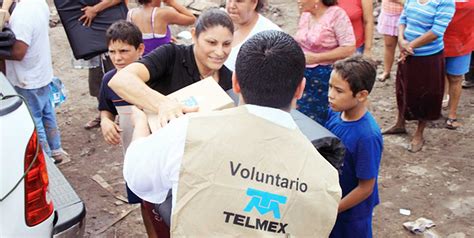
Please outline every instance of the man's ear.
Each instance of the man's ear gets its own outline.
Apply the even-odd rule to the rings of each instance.
[[[365,102],[367,100],[369,93],[367,90],[363,90],[359,92],[356,95],[357,100],[360,102]]]
[[[237,77],[235,73],[235,71],[232,75],[232,84],[233,90],[236,94],[240,94],[241,92],[240,86],[238,82]]]
[[[294,98],[297,99],[301,99],[304,92],[304,90],[306,82],[306,78],[304,76],[298,85],[295,91]]]

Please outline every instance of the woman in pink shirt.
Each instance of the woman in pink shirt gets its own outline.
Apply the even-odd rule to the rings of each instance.
[[[342,8],[346,12],[350,19],[354,32],[356,40],[356,48],[357,52],[366,56],[371,56],[371,51],[373,40],[373,30],[374,26],[373,11],[373,0],[338,0],[338,6]]]
[[[295,38],[304,51],[306,60],[306,68],[305,72],[306,84],[305,91],[302,98],[298,102],[298,110],[308,116],[322,125],[324,125],[327,119],[328,107],[328,84],[332,68],[332,64],[336,61],[347,57],[351,55],[355,52],[355,38],[349,18],[343,9],[337,6],[337,0],[298,0],[298,2],[301,13],[297,31]]]

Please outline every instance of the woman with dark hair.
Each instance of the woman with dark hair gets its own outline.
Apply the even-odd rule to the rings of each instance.
[[[328,84],[332,68],[332,64],[336,61],[347,57],[351,55],[355,52],[355,39],[351,23],[348,16],[343,9],[337,6],[337,0],[297,0],[301,14],[295,39],[300,45],[305,53],[306,61],[306,68],[305,72],[306,84],[305,91],[302,98],[298,102],[298,110],[308,116],[322,125],[324,125],[327,119],[328,107]]]
[[[235,63],[239,51],[244,42],[254,35],[262,31],[269,30],[276,30],[281,31],[281,28],[271,21],[259,13],[265,5],[266,1],[264,0],[226,0],[226,10],[234,23],[235,29],[234,38],[232,46],[232,50],[225,64],[226,67],[233,71],[235,70]]]
[[[400,61],[398,65],[396,80],[396,93],[398,112],[396,124],[383,132],[383,134],[406,134],[405,120],[418,120],[417,128],[409,145],[408,151],[413,152],[417,152],[421,150],[424,144],[424,139],[423,134],[428,120],[437,120],[441,115],[442,100],[443,96],[445,75],[446,75],[443,48],[444,50],[443,38],[445,31],[455,12],[455,5],[453,0],[440,0],[436,1],[428,0],[407,0],[400,18],[398,40],[400,51]]]
[[[145,46],[144,56],[156,48],[171,41],[171,32],[168,24],[189,25],[194,23],[195,19],[194,15],[187,9],[180,4],[175,0],[163,0],[169,7],[161,7],[162,0],[137,0],[140,6],[136,8],[130,9],[127,16],[127,20],[138,26],[142,33]]]
[[[194,109],[185,107],[179,103],[166,97],[167,95],[207,77],[213,77],[225,91],[232,87],[232,72],[223,65],[230,52],[233,38],[234,26],[230,17],[226,12],[216,9],[211,9],[201,13],[192,32],[193,44],[188,46],[171,44],[167,44],[159,47],[145,56],[138,62],[129,65],[115,75],[108,84],[121,98],[130,103],[159,114],[161,126],[167,125],[168,121]]]

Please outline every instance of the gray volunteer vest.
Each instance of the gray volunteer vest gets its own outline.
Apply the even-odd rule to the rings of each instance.
[[[236,236],[248,237],[263,236],[297,236],[328,237],[336,219],[338,205],[341,195],[337,172],[316,150],[304,135],[297,129],[289,129],[249,113],[245,107],[240,107],[190,118],[178,186],[176,204],[173,210],[171,231],[174,236],[201,236],[205,237]]]

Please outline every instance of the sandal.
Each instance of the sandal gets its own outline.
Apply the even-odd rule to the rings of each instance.
[[[422,140],[420,141],[422,142],[415,144],[411,142],[409,146],[408,147],[408,151],[414,153],[421,151],[423,146],[425,142],[426,141]]]
[[[446,123],[446,128],[451,130],[455,130],[460,127],[460,124],[458,123],[456,118],[452,119],[454,118],[447,118]]]
[[[377,79],[378,81],[383,82],[384,82],[388,79],[390,79],[390,73],[388,74],[384,74],[386,73],[383,74],[378,76]]]
[[[407,133],[406,128],[402,127],[399,127],[393,126],[389,128],[382,131],[381,134],[384,135],[401,134],[405,134]]]
[[[100,127],[100,123],[101,121],[100,117],[97,117],[93,119],[88,122],[84,125],[84,129],[89,130],[91,129]]]

